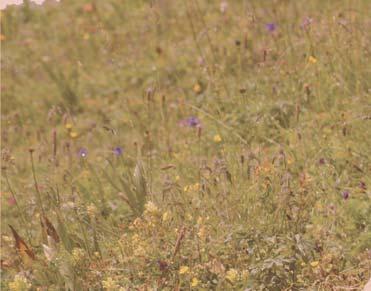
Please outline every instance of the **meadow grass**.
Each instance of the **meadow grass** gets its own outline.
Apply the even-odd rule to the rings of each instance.
[[[360,290],[371,276],[371,210],[370,195],[371,117],[370,76],[371,6],[368,0],[342,1],[208,1],[204,0],[102,1],[65,0],[58,4],[49,3],[37,8],[28,3],[1,11],[1,206],[1,289],[9,290]]]

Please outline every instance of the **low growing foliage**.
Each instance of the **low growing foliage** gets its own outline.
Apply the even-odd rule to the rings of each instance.
[[[370,158],[371,154],[370,39],[370,1],[361,0],[349,1],[207,1],[203,0],[107,1],[64,0],[56,4],[49,0],[40,7],[26,1],[24,5],[9,7],[1,12],[1,206],[1,289],[9,290],[361,290],[371,275],[371,191]]]

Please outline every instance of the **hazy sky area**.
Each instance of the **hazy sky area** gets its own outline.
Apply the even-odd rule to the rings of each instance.
[[[0,9],[4,9],[7,5],[12,5],[14,4],[18,5],[23,3],[23,0],[0,0]],[[42,4],[45,0],[30,0],[33,2],[38,4]]]

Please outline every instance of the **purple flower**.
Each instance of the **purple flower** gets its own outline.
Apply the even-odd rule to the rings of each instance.
[[[113,153],[117,156],[121,156],[123,152],[123,151],[122,147],[116,147],[113,149]]]
[[[350,194],[351,193],[347,190],[346,190],[342,192],[343,199],[346,200],[349,198]]]
[[[365,182],[361,181],[359,184],[359,186],[362,190],[366,191],[364,190],[368,190],[367,189]]]
[[[195,127],[200,127],[201,125],[200,121],[197,117],[191,116],[193,117],[190,117],[186,119],[180,121],[180,125],[182,126]]]
[[[306,17],[303,21],[301,25],[301,28],[304,29],[308,29],[311,25],[313,21],[313,19],[309,17]]]
[[[320,165],[324,165],[326,162],[327,161],[323,158],[321,158],[320,157],[319,162]]]
[[[88,152],[89,151],[85,148],[80,148],[78,152],[78,155],[83,158],[85,158],[87,156]]]
[[[272,32],[274,32],[276,30],[277,26],[275,23],[267,23],[266,26],[267,31]]]

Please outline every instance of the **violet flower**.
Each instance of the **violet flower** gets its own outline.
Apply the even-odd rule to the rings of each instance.
[[[183,126],[191,127],[196,128],[201,127],[201,123],[199,119],[197,117],[191,116],[193,117],[190,117],[186,119],[180,121],[180,125]]]
[[[346,190],[342,192],[343,199],[346,200],[349,198],[350,194],[351,193],[347,190]]]
[[[267,31],[272,32],[273,32],[277,29],[277,25],[274,23],[267,23],[266,26]]]
[[[114,155],[119,156],[121,156],[123,152],[123,151],[122,147],[115,147],[113,150]]]
[[[85,158],[87,156],[88,152],[89,151],[85,148],[80,148],[78,152],[78,155],[83,158]]]

